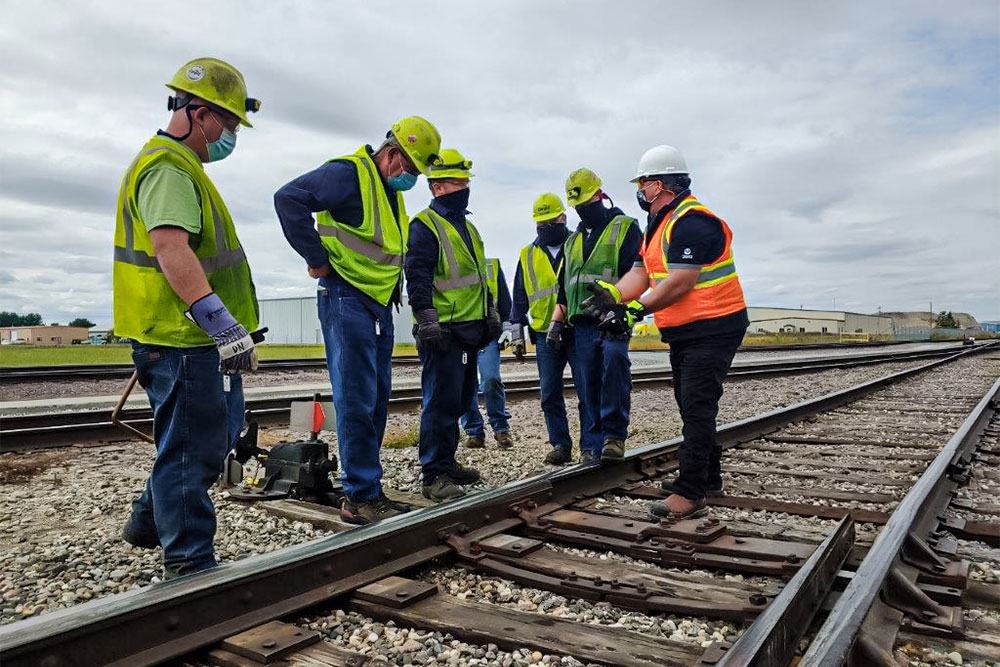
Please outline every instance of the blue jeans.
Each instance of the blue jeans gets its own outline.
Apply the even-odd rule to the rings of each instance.
[[[574,382],[577,386],[580,381],[578,370],[572,360],[573,338],[571,333],[564,336],[563,348],[556,350],[546,343],[544,332],[539,332],[536,341],[536,360],[539,373],[541,393],[541,405],[550,443],[555,448],[572,449],[573,442],[569,430],[564,394],[564,384],[563,375],[568,362]],[[585,432],[588,425],[589,414],[585,410],[584,402],[578,395],[578,405],[581,423],[581,432]]]
[[[605,441],[609,439],[626,439],[628,431],[631,387],[630,360],[628,354],[628,339],[610,340],[601,337],[596,325],[574,324],[574,344],[570,358],[578,377],[577,390],[588,414],[588,427],[581,437],[581,451],[588,451],[596,455],[602,452]]]
[[[318,299],[319,320],[322,328],[335,410],[338,446],[344,491],[353,502],[364,502],[381,496],[383,471],[380,461],[380,449],[385,431],[391,384],[391,369],[394,331],[391,306],[381,306],[351,286],[321,278]]]
[[[425,486],[431,484],[437,476],[448,473],[455,467],[459,433],[458,420],[476,394],[477,382],[476,350],[464,350],[454,344],[449,344],[445,350],[420,350],[419,355],[423,365],[421,382],[423,399],[419,435],[419,454]]]
[[[479,390],[484,396],[490,425],[494,433],[508,432],[510,415],[506,408],[504,387],[500,375],[500,351],[498,343],[494,341],[478,352]],[[466,411],[461,418],[462,427],[468,436],[483,438],[485,434],[483,418],[479,410],[477,395],[473,394]]]
[[[145,390],[154,415],[153,431],[157,452],[151,473],[141,496],[133,502],[130,531],[144,535],[157,535],[163,550],[164,567],[181,575],[216,566],[213,543],[216,526],[215,512],[208,490],[221,474],[226,454],[234,443],[243,422],[244,401],[241,376],[230,376],[230,391],[224,391],[223,377],[219,370],[219,356],[214,346],[175,348],[133,343],[133,357],[140,384]]]

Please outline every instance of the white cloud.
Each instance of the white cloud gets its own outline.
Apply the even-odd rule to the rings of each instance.
[[[308,294],[312,286],[297,255],[284,242],[271,205],[272,192],[295,176],[364,142],[377,142],[393,119],[414,113],[427,116],[476,163],[471,207],[491,253],[501,256],[511,279],[518,248],[532,239],[531,202],[540,191],[560,191],[566,174],[582,164],[597,170],[616,203],[638,215],[629,181],[640,153],[653,144],[672,143],[686,152],[698,196],[729,220],[735,231],[737,260],[751,302],[810,307],[842,306],[864,311],[923,308],[927,301],[989,319],[1000,318],[1000,151],[1000,6],[993,2],[878,4],[757,2],[671,3],[310,3],[216,2],[187,14],[152,2],[95,2],[8,3],[0,33],[0,193],[0,308],[40,311],[48,321],[84,314],[106,325],[110,315],[110,252],[114,204],[121,173],[146,138],[166,121],[164,81],[189,57],[214,54],[239,66],[263,107],[231,158],[207,168],[235,214],[262,296]],[[406,197],[412,213],[427,204],[422,183]]]

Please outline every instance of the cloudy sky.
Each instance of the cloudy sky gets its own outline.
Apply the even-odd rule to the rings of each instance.
[[[0,34],[0,310],[39,311],[48,322],[86,316],[106,326],[111,320],[111,255],[115,200],[123,170],[147,138],[167,121],[165,81],[189,58],[211,54],[242,69],[252,95],[264,101],[253,130],[241,131],[235,155],[207,168],[234,215],[262,297],[309,295],[313,287],[302,262],[283,240],[271,203],[274,190],[299,174],[365,143],[377,143],[395,118],[418,113],[437,123],[446,145],[460,148],[476,163],[471,208],[489,252],[500,257],[511,280],[518,249],[532,239],[531,202],[541,191],[561,192],[566,175],[581,165],[596,169],[616,203],[638,216],[630,179],[644,150],[664,142],[682,149],[692,171],[695,193],[734,227],[736,260],[750,304],[862,311],[945,309],[970,312],[982,319],[1000,319],[1000,4],[994,0],[951,2],[515,2],[239,2],[183,3],[3,1]],[[406,196],[412,213],[427,205],[424,181]]]

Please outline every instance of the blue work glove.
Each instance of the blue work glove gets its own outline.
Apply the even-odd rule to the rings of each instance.
[[[556,350],[561,350],[563,343],[563,332],[566,327],[565,323],[561,321],[553,321],[546,336],[546,344]]]
[[[635,324],[643,319],[647,311],[643,305],[635,299],[625,304],[615,304],[607,307],[598,326],[598,330],[611,336],[624,336],[630,334]]]
[[[217,295],[212,292],[191,304],[185,315],[207,333],[213,340],[218,350],[220,358],[220,371],[227,374],[234,374],[244,371],[252,371],[258,368],[258,360],[253,338],[243,325],[237,322]]]
[[[415,316],[417,323],[414,333],[418,350],[427,350],[431,351],[444,349],[445,345],[444,340],[444,334],[439,321],[437,310],[432,308],[415,312]]]

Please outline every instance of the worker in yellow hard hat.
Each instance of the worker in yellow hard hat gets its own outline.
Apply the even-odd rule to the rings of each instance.
[[[434,125],[419,116],[409,116],[394,123],[377,149],[365,144],[350,154],[337,157],[281,187],[274,196],[274,204],[285,238],[306,263],[309,276],[318,279],[318,308],[332,385],[343,485],[347,497],[341,508],[342,519],[355,523],[370,523],[398,514],[402,508],[386,499],[381,484],[383,472],[379,455],[386,424],[391,381],[391,361],[394,339],[392,306],[400,303],[404,255],[409,225],[402,193],[414,186],[419,175],[440,162],[440,135]]]
[[[464,486],[480,480],[479,472],[456,461],[459,434],[458,421],[473,399],[477,389],[477,352],[497,340],[502,331],[500,317],[489,288],[488,273],[482,240],[477,228],[467,219],[472,162],[455,149],[447,149],[441,153],[441,164],[430,167],[427,176],[433,198],[429,206],[416,215],[412,221],[405,264],[408,297],[415,321],[414,334],[423,368],[421,381],[423,393],[419,441],[419,452],[423,478],[423,495],[434,501],[443,501],[465,495]]]
[[[258,306],[248,263],[226,204],[202,166],[232,154],[240,126],[251,127],[246,113],[258,111],[261,102],[248,97],[242,74],[234,67],[216,58],[198,58],[182,66],[167,85],[172,91],[167,107],[173,112],[167,126],[147,142],[127,169],[119,191],[114,242],[113,291],[115,335],[132,340],[134,365],[153,410],[157,455],[142,495],[133,502],[132,512],[122,532],[123,539],[140,548],[162,548],[165,578],[214,567],[215,514],[208,490],[222,471],[225,459],[242,427],[244,402],[240,372],[256,369],[255,339],[249,334],[258,326]]]
[[[567,199],[581,220],[575,232],[569,236],[564,245],[565,258],[560,279],[559,306],[554,315],[555,321],[572,325],[574,339],[571,361],[581,379],[575,386],[586,413],[581,425],[581,463],[596,460],[621,459],[624,455],[629,422],[631,382],[628,332],[612,334],[598,328],[599,320],[588,313],[582,304],[591,293],[588,288],[599,280],[615,281],[631,270],[639,258],[642,235],[636,220],[626,215],[601,188],[602,182],[596,173],[586,167],[570,173],[565,184]]]
[[[515,324],[514,349],[525,348],[522,327],[526,326],[529,338],[536,346],[536,360],[540,381],[541,405],[551,449],[544,462],[557,465],[569,462],[573,444],[566,413],[563,376],[573,345],[572,331],[561,322],[553,322],[553,316],[557,307],[558,281],[564,259],[563,244],[568,235],[565,208],[559,196],[553,193],[543,193],[535,199],[532,209],[534,240],[520,250],[512,297],[511,321]],[[577,376],[577,370],[570,363],[575,383]],[[585,419],[582,401],[580,407],[581,422]]]

